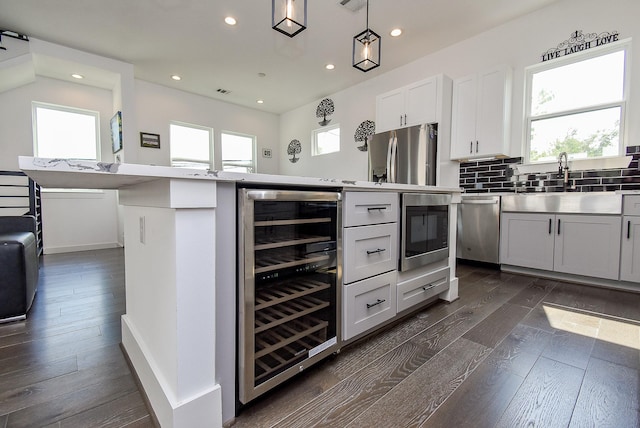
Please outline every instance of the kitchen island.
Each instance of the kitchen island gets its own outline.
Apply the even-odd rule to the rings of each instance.
[[[63,188],[118,189],[125,240],[126,313],[122,318],[122,344],[161,425],[170,427],[219,426],[233,417],[235,411],[236,317],[236,187],[238,183],[275,187],[324,188],[358,191],[415,192],[453,194],[452,204],[459,202],[459,189],[312,178],[218,172],[132,164],[121,164],[19,157],[20,168],[43,187]],[[439,297],[450,301],[457,298],[457,279],[455,275],[455,245],[456,209],[450,209],[449,290]]]

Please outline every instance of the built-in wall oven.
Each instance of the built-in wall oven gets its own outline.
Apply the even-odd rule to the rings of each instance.
[[[403,193],[401,197],[401,222],[400,271],[405,271],[428,265],[437,261],[449,258],[449,210],[452,196],[443,194]]]
[[[238,329],[238,401],[245,404],[277,385],[338,350],[340,345],[341,269],[341,194],[337,192],[324,192],[259,189],[238,189],[239,220],[238,224],[239,274]]]

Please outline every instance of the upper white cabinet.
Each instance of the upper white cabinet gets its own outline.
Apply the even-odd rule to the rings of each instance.
[[[622,242],[621,249],[620,280],[636,282],[640,283],[640,196],[636,195],[627,195],[624,197],[623,214]]]
[[[467,159],[508,155],[508,142],[511,90],[511,68],[503,65],[473,75],[458,79],[453,81],[451,148],[451,159]]]
[[[376,132],[380,132],[425,123],[432,123],[437,121],[438,91],[438,77],[433,77],[380,95],[376,97]]]

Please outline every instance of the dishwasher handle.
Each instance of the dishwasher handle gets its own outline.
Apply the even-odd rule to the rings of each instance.
[[[484,199],[482,200],[466,200],[468,201],[463,200],[459,203],[462,205],[494,205],[499,203],[499,199],[487,200],[489,199]]]

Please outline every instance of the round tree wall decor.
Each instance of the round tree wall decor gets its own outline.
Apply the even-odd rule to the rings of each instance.
[[[301,144],[298,139],[293,139],[289,144],[287,150],[287,154],[289,155],[293,155],[293,158],[288,159],[293,163],[295,163],[301,158],[296,158],[296,154],[302,153],[301,152]]]
[[[365,120],[358,126],[355,132],[354,136],[355,142],[364,142],[364,144],[357,147],[360,151],[368,151],[368,140],[374,135],[375,131],[375,122],[369,120]]]
[[[321,126],[325,126],[332,120],[326,117],[333,114],[335,109],[333,101],[328,98],[324,98],[320,103],[317,108],[316,113],[316,118],[322,118],[322,121],[318,122]]]

